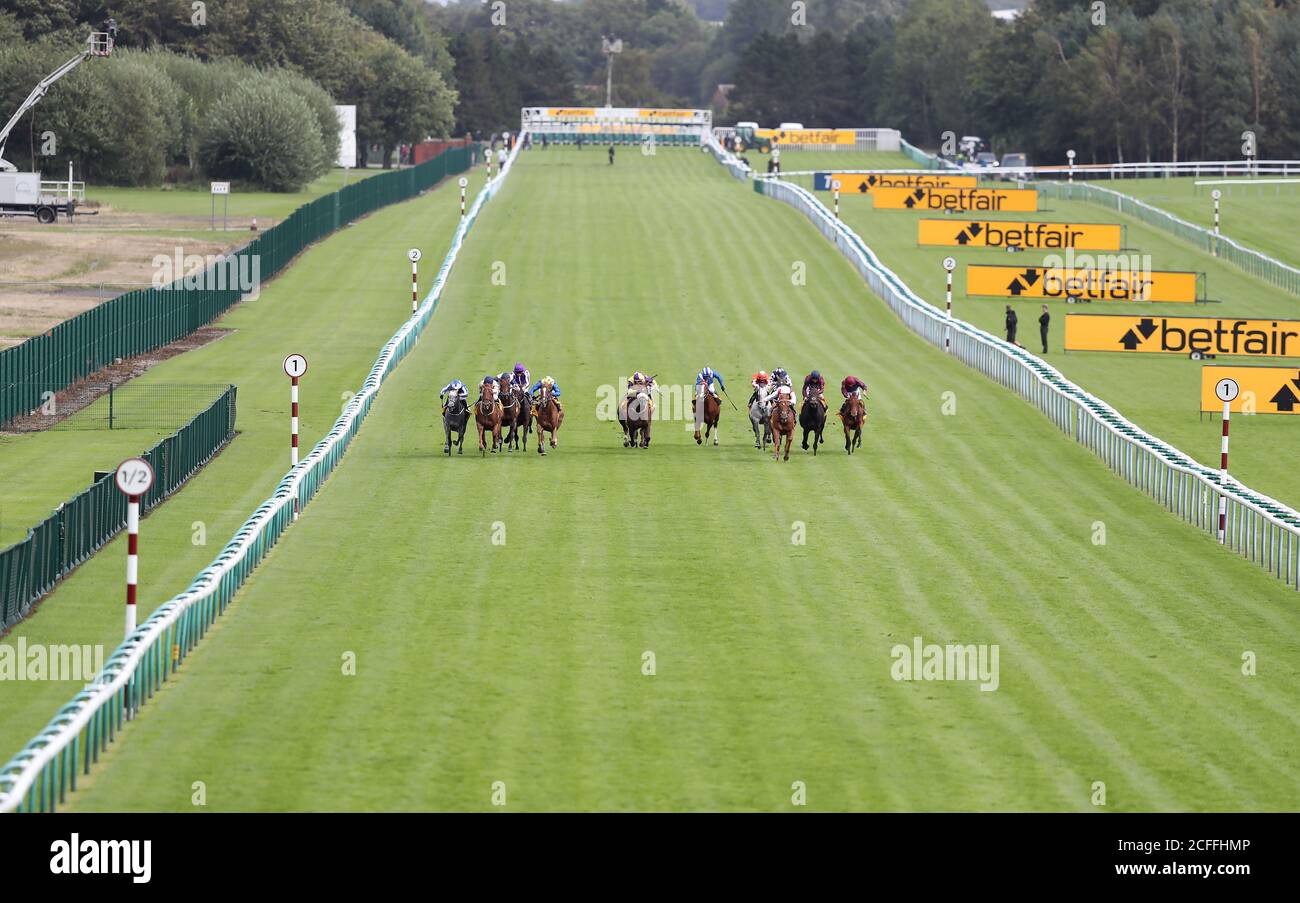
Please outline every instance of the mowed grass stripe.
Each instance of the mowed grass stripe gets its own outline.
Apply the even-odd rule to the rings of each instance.
[[[304,454],[332,427],[346,400],[362,384],[383,345],[410,314],[410,276],[405,250],[413,245],[425,248],[427,261],[420,271],[421,290],[428,291],[459,218],[458,187],[452,179],[427,196],[375,212],[310,248],[255,298],[232,310],[216,324],[234,331],[215,343],[160,363],[135,381],[142,385],[173,383],[237,383],[237,438],[181,491],[141,521],[140,620],[188,586],[275,487],[289,468],[289,381],[282,371],[282,359],[293,351],[307,356],[310,369],[301,384],[300,444]],[[103,644],[106,657],[122,640],[125,545],[124,534],[100,550],[48,595],[34,614],[11,630],[5,644]],[[5,474],[12,456],[61,476],[82,474],[88,484],[93,468],[107,469],[151,443],[118,448],[109,456],[99,433],[67,432],[20,436],[0,451],[0,475]],[[6,758],[48,723],[55,711],[72,697],[81,684],[67,681],[9,682],[0,694],[0,735]],[[470,174],[476,189],[482,183],[482,169]]]
[[[188,809],[192,780],[205,780],[211,809],[489,809],[492,782],[506,782],[509,809],[789,809],[792,781],[807,782],[809,806],[821,809],[1090,809],[1091,781],[1108,782],[1108,809],[1295,808],[1297,780],[1284,754],[1300,740],[1294,721],[1260,699],[1297,700],[1295,596],[1261,570],[1227,553],[1129,487],[1026,403],[912,336],[817,232],[793,210],[754,195],[697,152],[624,155],[613,168],[595,154],[555,149],[529,152],[476,227],[429,333],[388,384],[347,461],[179,677],[146,709],[76,807]],[[858,373],[874,387],[862,453],[845,456],[832,423],[824,453],[777,464],[754,451],[741,416],[725,407],[723,446],[697,448],[680,422],[659,422],[651,450],[623,450],[616,425],[596,420],[599,387],[636,368],[658,370],[664,383],[686,383],[708,361],[737,385],[756,367]],[[475,381],[520,359],[560,380],[569,409],[559,448],[547,455],[443,458],[433,393],[453,375]],[[1000,643],[1000,689],[984,694],[971,682],[894,682],[889,648],[919,635],[934,643]],[[711,240],[742,222],[753,234],[723,254],[709,254]],[[1226,647],[1254,650],[1269,667],[1246,679]],[[790,284],[791,260],[808,263],[807,285]],[[1093,521],[1107,522],[1107,545],[1091,545]],[[357,675],[340,674],[343,653],[357,654]],[[807,545],[791,544],[794,521],[807,526]],[[506,264],[507,285],[492,285],[493,262]],[[955,392],[957,414],[942,414],[943,392]],[[656,675],[641,674],[644,652],[655,653]],[[1156,654],[1163,676],[1132,653]],[[506,545],[491,544],[495,523],[505,525]]]

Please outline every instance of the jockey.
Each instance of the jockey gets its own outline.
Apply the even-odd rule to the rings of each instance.
[[[517,387],[527,389],[531,381],[531,376],[529,371],[522,362],[517,362],[510,379],[510,384]]]
[[[841,384],[841,390],[842,394],[846,400],[852,396],[861,398],[868,388],[865,383],[855,376],[849,375],[844,378]]]
[[[825,388],[825,380],[817,370],[814,370],[805,378],[802,389],[802,393],[805,403],[811,400],[815,399],[825,407],[825,401],[823,395]]]
[[[778,367],[773,370],[771,375],[773,388],[778,388],[781,386],[792,387],[792,380],[785,368]]]
[[[562,409],[560,400],[561,390],[549,374],[538,381],[529,389],[529,393],[535,403],[539,400],[541,391],[544,386],[549,386],[551,396],[555,401],[557,407]]]
[[[627,379],[627,391],[624,397],[620,402],[620,420],[626,420],[626,416],[628,401],[642,391],[650,393],[657,387],[654,379],[640,371],[635,371],[631,377]]]
[[[793,389],[789,384],[774,384],[772,388],[763,395],[763,401],[771,403],[774,407],[781,397],[785,397],[793,410],[794,406]]]
[[[769,386],[769,378],[766,371],[761,370],[754,374],[751,381],[754,391],[751,395],[749,402],[751,404],[755,401],[765,396]]]
[[[713,387],[715,379],[719,387],[725,390],[725,384],[723,378],[709,366],[705,366],[697,375],[695,382],[697,390],[703,384],[710,395],[717,398],[717,394]]]
[[[484,377],[482,385],[490,386],[492,390],[492,397],[497,402],[498,408],[502,408],[500,399],[501,391],[500,377],[490,374]]]
[[[468,394],[468,390],[465,384],[459,379],[453,379],[450,383],[441,390],[438,396],[443,403],[443,409],[445,412],[447,404],[454,398],[457,398],[467,404]]]

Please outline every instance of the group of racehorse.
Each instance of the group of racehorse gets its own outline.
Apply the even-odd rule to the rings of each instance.
[[[527,441],[536,424],[538,454],[543,454],[548,433],[550,447],[557,447],[556,435],[565,414],[555,396],[554,383],[548,378],[539,383],[533,392],[515,383],[485,381],[473,408],[481,455],[487,453],[489,436],[491,451],[527,449]],[[788,461],[796,427],[803,430],[802,448],[817,454],[829,410],[821,387],[805,385],[802,404],[797,408],[789,382],[770,389],[763,374],[763,382],[756,381],[747,407],[757,449],[764,451],[773,444],[775,459]],[[638,372],[627,380],[627,390],[619,406],[618,418],[623,431],[623,445],[627,448],[649,448],[653,423],[655,379]],[[710,437],[717,446],[721,400],[712,388],[713,379],[722,380],[708,367],[697,377],[692,405],[697,445]],[[850,455],[860,446],[866,411],[860,391],[845,391],[845,401],[838,413],[844,429],[845,449]],[[469,416],[467,396],[451,393],[443,410],[447,456],[454,444],[461,454]]]
[[[485,456],[489,448],[493,454],[501,450],[527,450],[527,442],[535,427],[537,452],[544,456],[547,438],[551,448],[557,447],[556,435],[563,421],[564,413],[555,395],[553,384],[544,379],[534,395],[521,385],[486,382],[479,386],[479,397],[473,404],[473,414],[478,434],[480,453]],[[444,453],[450,455],[454,444],[458,454],[463,453],[463,444],[469,418],[469,401],[460,395],[451,394],[443,408],[445,439]]]

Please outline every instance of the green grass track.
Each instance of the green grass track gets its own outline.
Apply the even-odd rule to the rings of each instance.
[[[204,781],[208,810],[490,810],[494,782],[504,782],[508,810],[791,809],[792,783],[805,782],[809,809],[1092,810],[1093,781],[1106,782],[1106,810],[1293,809],[1300,805],[1297,724],[1300,616],[1295,593],[1146,500],[1024,402],[911,335],[822,236],[792,209],[754,194],[697,151],[624,154],[612,168],[600,154],[557,149],[528,152],[472,233],[431,328],[386,386],[345,462],[179,674],[145,709],[72,802],[77,810],[192,810],[193,782]],[[744,402],[744,375],[759,367],[860,374],[873,386],[865,447],[851,458],[832,440],[817,459],[798,451],[783,465],[755,451],[737,414],[726,408],[721,447],[696,447],[680,422],[660,421],[650,450],[623,450],[616,425],[597,419],[601,389],[637,367],[680,385],[710,362]],[[473,381],[520,358],[560,381],[569,412],[558,449],[547,455],[443,458],[433,392],[453,375]],[[935,643],[999,644],[1000,688],[984,693],[972,682],[894,682],[890,647],[918,636]],[[1240,673],[1243,651],[1259,657],[1258,677]],[[806,285],[791,284],[795,262],[806,265]]]

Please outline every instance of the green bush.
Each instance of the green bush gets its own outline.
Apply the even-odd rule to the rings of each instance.
[[[317,124],[321,141],[322,156],[313,171],[313,176],[320,176],[330,171],[338,157],[340,138],[340,127],[333,98],[320,86],[306,77],[288,70],[274,70],[269,77],[299,96],[307,103]]]
[[[244,180],[271,191],[297,191],[319,174],[325,154],[319,123],[307,101],[273,77],[260,75],[254,79],[243,82],[216,102],[200,124],[199,159],[206,173],[211,177]]]

